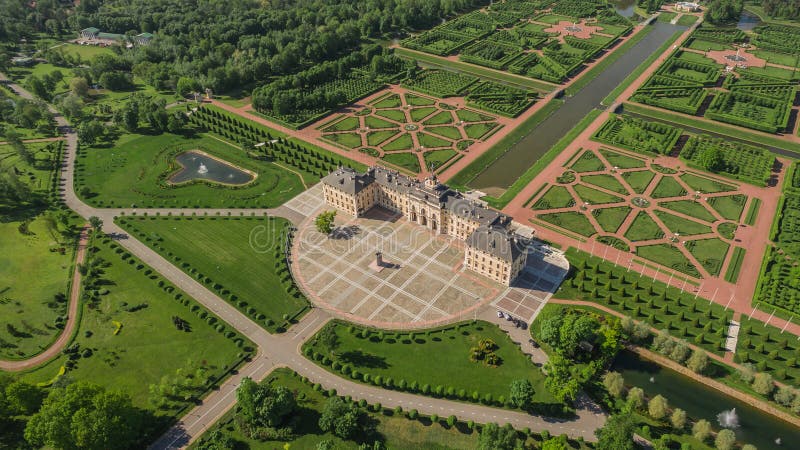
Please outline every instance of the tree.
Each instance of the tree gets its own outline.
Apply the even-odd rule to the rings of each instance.
[[[218,429],[212,432],[208,437],[200,442],[197,447],[198,450],[229,450],[236,447],[236,441],[231,437]]]
[[[644,406],[644,392],[641,388],[637,387],[632,387],[628,392],[626,400],[627,408],[632,411],[639,410]]]
[[[704,149],[699,156],[699,162],[702,167],[711,172],[719,172],[725,169],[725,162],[723,157],[721,147],[711,145]]]
[[[75,77],[70,80],[70,91],[75,95],[79,97],[84,98],[88,96],[89,92],[89,86],[86,78],[82,77]]]
[[[659,420],[663,419],[668,413],[669,409],[667,399],[660,395],[657,395],[648,402],[648,412],[650,416],[654,419]]]
[[[45,446],[66,449],[111,450],[132,448],[142,434],[144,422],[142,413],[132,405],[131,400],[125,393],[106,391],[101,387],[85,382],[77,382],[64,388],[53,388],[45,400],[40,410],[30,418],[24,431],[25,438],[30,444],[38,447]]]
[[[771,375],[767,373],[756,373],[752,385],[753,390],[759,394],[767,396],[773,392],[774,388],[774,383],[773,379]]]
[[[510,386],[510,393],[509,398],[512,404],[517,407],[523,409],[527,409],[533,404],[533,397],[535,392],[533,387],[529,380],[525,379],[513,380]]]
[[[237,422],[248,437],[258,436],[261,430],[268,428],[278,428],[284,423],[286,419],[296,408],[296,400],[293,393],[285,387],[266,384],[258,384],[249,378],[244,378],[237,390],[237,399],[239,406],[237,413]]]
[[[686,359],[690,354],[690,349],[686,343],[681,340],[676,343],[669,355],[670,358],[679,363],[682,364],[686,361]]]
[[[719,450],[729,450],[733,449],[736,439],[735,433],[729,429],[722,429],[717,435],[715,439],[715,447]]]
[[[335,218],[337,212],[334,210],[330,211],[326,211],[319,214],[315,220],[315,224],[317,231],[323,234],[328,235],[333,231],[333,227]]]
[[[569,445],[566,435],[559,435],[561,436],[551,438],[547,440],[542,443],[541,450],[570,450],[571,448]]]
[[[695,438],[702,442],[706,441],[711,433],[711,425],[706,419],[702,419],[694,423],[692,429],[692,433]]]
[[[106,129],[103,124],[96,120],[89,120],[81,123],[78,128],[78,135],[79,139],[82,144],[91,145],[104,135]]]
[[[319,427],[324,431],[330,431],[337,436],[344,439],[348,439],[355,435],[359,428],[359,422],[361,415],[361,411],[354,405],[346,402],[339,397],[331,397],[326,402],[319,420]]]
[[[606,389],[610,395],[616,398],[620,398],[622,396],[624,389],[624,380],[621,374],[617,372],[611,372],[606,373],[603,379],[603,384]]]
[[[70,93],[62,98],[60,104],[60,108],[69,119],[74,120],[80,120],[83,116],[84,101],[79,96],[73,93]]]
[[[705,371],[708,365],[709,360],[707,355],[705,351],[699,349],[695,349],[692,353],[688,360],[687,359],[686,365],[688,368],[696,373],[701,373]]]
[[[552,395],[560,402],[570,402],[574,400],[580,388],[579,381],[572,374],[570,370],[572,366],[571,362],[559,354],[553,354],[545,365],[544,369],[547,375],[545,379],[545,386]]]
[[[478,444],[478,450],[513,450],[517,448],[518,442],[516,431],[511,428],[500,427],[494,423],[488,423],[482,428]]]
[[[98,232],[102,231],[103,223],[102,219],[96,216],[91,216],[89,219],[89,223],[92,228]]]
[[[133,88],[133,82],[130,74],[119,71],[111,71],[107,72],[104,72],[100,77],[98,81],[100,85],[109,90],[116,91],[128,90]]]
[[[671,415],[670,418],[671,425],[677,430],[683,430],[686,424],[687,420],[687,415],[685,411],[681,409],[676,408]]]
[[[173,133],[177,133],[183,130],[186,125],[187,121],[186,115],[182,112],[178,111],[174,111],[173,113],[169,114],[167,124],[167,131]]]
[[[723,24],[732,22],[738,20],[743,8],[743,0],[712,0],[707,6],[705,17],[711,24]]]
[[[193,92],[197,92],[200,91],[201,87],[200,85],[195,79],[187,77],[180,77],[177,82],[176,89],[176,94],[180,97],[185,97]]]
[[[39,410],[45,397],[45,392],[40,388],[22,381],[17,381],[8,385],[5,389],[5,399],[7,403],[7,407],[17,415],[29,415],[34,413]]]
[[[335,325],[331,324],[328,324],[318,333],[317,338],[318,342],[327,349],[329,353],[333,355],[338,347],[340,343],[338,335],[337,336]]]
[[[634,450],[633,435],[635,423],[630,414],[625,413],[610,416],[603,427],[595,431],[598,441],[595,448],[597,450]]]
[[[774,400],[779,404],[783,406],[789,407],[794,400],[796,393],[794,389],[788,385],[784,385],[777,389],[774,395]]]

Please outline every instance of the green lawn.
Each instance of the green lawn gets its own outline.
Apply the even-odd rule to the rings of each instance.
[[[536,218],[552,224],[569,231],[588,237],[593,236],[596,232],[595,228],[582,212],[569,211],[560,213],[540,214]]]
[[[81,320],[73,345],[79,348],[79,356],[71,363],[65,355],[26,374],[24,378],[32,382],[47,382],[56,376],[61,366],[75,364],[66,376],[72,380],[87,380],[113,390],[121,390],[130,395],[135,405],[151,409],[149,386],[160,382],[163,377],[174,376],[181,371],[192,376],[201,368],[205,369],[204,378],[181,392],[197,398],[208,392],[205,377],[224,377],[240,360],[241,351],[233,339],[242,339],[183,293],[167,285],[158,287],[166,282],[107,238],[104,242],[96,242],[97,250],[95,257],[105,261],[101,279],[105,281],[100,287],[109,291],[94,301],[87,301],[82,310]],[[191,400],[180,400],[176,398],[172,406],[155,411],[161,415],[174,416],[180,408],[194,405]],[[177,330],[172,317],[178,317],[187,322],[189,331]],[[164,424],[154,424],[156,434]],[[247,341],[241,340],[242,347],[252,345]],[[223,332],[230,333],[227,339]],[[176,378],[186,379],[185,375]]]
[[[600,149],[600,154],[613,166],[621,169],[640,168],[646,165],[644,160],[625,155],[608,149]]]
[[[399,386],[404,379],[408,389],[415,381],[418,385],[418,391],[424,391],[424,384],[434,391],[440,384],[445,391],[452,386],[456,396],[466,399],[476,392],[482,397],[489,393],[496,401],[502,396],[508,399],[510,383],[517,379],[529,379],[536,390],[535,401],[539,403],[550,404],[555,402],[543,385],[544,377],[542,373],[509,337],[495,325],[482,321],[452,325],[442,329],[413,332],[413,337],[406,331],[401,332],[367,331],[367,337],[363,337],[362,328],[335,320],[332,324],[340,342],[333,355],[313,338],[304,345],[304,352],[317,352],[329,357],[335,362],[358,372],[358,381],[362,381],[360,375],[368,374],[372,377],[392,378],[394,385]],[[470,349],[484,339],[491,339],[498,347],[494,353],[503,360],[498,367],[491,367],[480,361],[470,361]],[[420,362],[436,357],[436,364],[420,364]],[[459,396],[458,392],[463,389],[465,395]],[[328,366],[329,370],[339,370]]]
[[[715,193],[732,191],[736,190],[736,186],[719,182],[714,180],[689,173],[686,173],[679,176],[691,188],[702,193]]]
[[[79,153],[76,169],[76,190],[85,202],[93,206],[105,207],[273,207],[281,204],[303,191],[303,185],[297,175],[269,162],[248,158],[242,150],[204,135],[191,137],[169,134],[156,135],[123,135],[113,148],[93,147],[83,148]],[[200,149],[231,163],[258,173],[258,177],[247,186],[235,189],[222,188],[201,183],[194,183],[178,186],[167,186],[163,178],[178,169],[174,161],[175,154],[183,150]],[[85,196],[84,189],[90,192]]]
[[[401,102],[400,97],[396,94],[389,94],[391,95],[381,97],[381,98],[371,103],[371,106],[374,106],[376,108],[395,108],[401,106]]]
[[[398,132],[397,129],[392,129],[390,130],[385,130],[370,132],[367,135],[367,144],[370,146],[377,146],[387,140],[399,133]]]
[[[593,172],[603,170],[605,169],[605,165],[591,150],[587,150],[569,167],[577,172]]]
[[[439,125],[452,123],[453,119],[452,114],[448,111],[442,111],[426,119],[423,123],[425,125]],[[411,110],[412,118],[418,110]],[[416,122],[422,119],[414,119]]]
[[[465,132],[469,138],[474,139],[481,139],[492,130],[497,127],[497,123],[493,122],[488,122],[484,123],[474,123],[465,125],[464,128]]]
[[[717,238],[711,238],[686,242],[686,247],[710,275],[715,276],[719,275],[730,246],[729,244]]]
[[[417,138],[420,145],[425,148],[449,147],[453,146],[451,142],[438,137],[434,135],[422,132],[417,133]]]
[[[711,207],[717,211],[720,215],[726,219],[738,222],[742,214],[745,204],[747,200],[747,196],[740,194],[716,197],[709,198],[708,202]]]
[[[420,167],[418,159],[415,153],[395,153],[393,154],[387,154],[382,157],[383,160],[389,163],[406,169],[412,172],[416,173],[420,173]]]
[[[619,206],[621,207],[604,208],[595,210],[593,215],[604,231],[611,233],[615,233],[631,212],[631,208],[627,206]]]
[[[409,93],[404,94],[406,101],[409,105],[416,106],[427,106],[434,105],[437,101],[431,98]]]
[[[371,129],[393,128],[397,128],[397,124],[380,118],[376,116],[371,115],[365,117],[365,126]],[[354,117],[350,118],[358,119]]]
[[[703,221],[710,222],[714,222],[715,218],[701,203],[691,200],[680,200],[676,201],[659,203],[660,206],[674,211],[679,212]]]
[[[130,217],[120,220],[121,225],[163,256],[173,261],[184,271],[207,285],[239,309],[255,319],[272,333],[278,330],[285,321],[284,316],[292,317],[307,307],[306,301],[287,292],[289,274],[279,268],[284,262],[281,250],[284,244],[283,235],[289,222],[282,218],[218,217]]]
[[[666,176],[661,178],[651,194],[651,198],[665,198],[676,197],[686,195],[686,192],[682,185],[681,185],[671,177]]]
[[[112,48],[108,47],[81,45],[68,43],[57,47],[57,50],[63,51],[65,54],[74,55],[80,55],[83,61],[87,62],[99,55],[113,55],[115,54]]]
[[[0,357],[4,359],[15,359],[29,357],[47,348],[62,331],[56,327],[56,318],[66,312],[67,288],[74,257],[71,242],[59,244],[49,232],[44,215],[39,215],[27,224],[27,231],[24,235],[20,229],[26,221],[3,215],[0,224],[0,317]],[[9,326],[14,326],[16,336],[12,335]],[[64,253],[50,251],[64,248]],[[56,301],[57,293],[62,296]]]
[[[335,121],[333,124],[323,126],[322,132],[345,131],[351,131],[357,129],[359,126],[359,121],[358,117],[352,116],[348,116],[343,119]]]
[[[694,24],[697,20],[697,17],[691,15],[685,14],[678,19],[677,24],[677,25],[682,26],[690,26]]]
[[[407,150],[413,148],[413,141],[411,135],[408,133],[403,133],[393,140],[386,144],[382,147],[384,151],[394,151]]]
[[[227,413],[196,443],[188,447],[195,450],[211,432],[218,430],[235,441],[237,449],[264,450],[273,450],[285,448],[298,449],[316,449],[320,442],[328,440],[333,441],[336,450],[357,450],[361,443],[371,444],[379,440],[393,449],[402,450],[432,449],[441,450],[450,450],[473,448],[477,445],[477,432],[465,432],[438,424],[431,424],[426,420],[409,420],[404,412],[399,415],[387,410],[383,414],[371,412],[367,413],[369,421],[375,424],[374,432],[368,435],[360,434],[355,441],[345,441],[329,432],[322,431],[317,425],[327,397],[321,392],[315,390],[298,375],[286,368],[278,368],[268,376],[264,383],[286,387],[297,395],[299,408],[289,420],[297,423],[294,437],[287,441],[266,440],[262,441],[249,438],[238,430],[234,421],[235,410]]]
[[[435,169],[443,165],[457,154],[456,150],[448,149],[438,150],[426,152],[423,156],[427,167]]]
[[[654,213],[672,233],[676,233],[682,236],[688,236],[702,234],[711,233],[713,229],[708,225],[699,223],[659,210],[655,210]]]
[[[374,112],[374,114],[397,122],[404,123],[406,122],[406,116],[403,110],[397,109],[391,109],[387,110],[378,110]]]
[[[633,191],[641,195],[647,188],[655,176],[655,173],[650,170],[643,170],[641,171],[636,171],[626,172],[621,174],[622,178],[628,183]]]
[[[596,205],[622,202],[623,198],[583,185],[579,184],[574,186],[575,191],[583,202],[588,203],[592,205]]]
[[[461,139],[461,133],[459,129],[455,127],[451,126],[437,126],[435,127],[425,127],[425,132],[431,133],[447,138],[455,140]]]
[[[663,238],[663,231],[653,219],[644,211],[639,211],[639,212],[629,228],[625,234],[625,237],[631,241],[642,241]]]
[[[560,186],[551,186],[537,201],[533,206],[532,209],[539,210],[562,208],[571,206],[576,202],[566,187]]]
[[[665,244],[654,244],[656,245],[641,246],[636,248],[636,254],[644,258],[652,261],[674,270],[681,272],[694,277],[699,277],[700,275],[696,268],[678,249],[673,246]]]
[[[362,138],[360,134],[356,133],[333,133],[322,136],[323,138],[330,141],[343,146],[347,148],[352,149],[362,146]]]
[[[619,182],[613,175],[607,174],[600,174],[596,175],[584,175],[580,177],[582,182],[598,186],[617,193],[625,195],[629,193],[628,189]]]

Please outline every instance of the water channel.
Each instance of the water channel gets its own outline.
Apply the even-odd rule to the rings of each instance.
[[[229,185],[243,185],[248,183],[254,179],[254,176],[248,172],[198,151],[188,151],[177,155],[176,160],[182,167],[182,169],[170,177],[168,181],[175,184],[187,182],[195,180],[206,180]]]
[[[660,394],[666,398],[672,408],[682,408],[694,420],[707,419],[718,431],[721,427],[718,418],[718,414],[735,409],[735,415],[739,426],[733,429],[739,441],[755,445],[760,450],[797,448],[800,438],[800,430],[789,424],[743,402],[701,384],[670,369],[664,368],[655,363],[642,359],[632,352],[622,350],[615,360],[612,369],[622,374],[626,384],[641,387],[649,397]]]
[[[625,78],[643,62],[677,31],[685,29],[684,27],[661,22],[656,22],[651,25],[653,30],[575,95],[566,99],[564,104],[493,163],[469,182],[470,187],[485,190],[506,189],[594,108],[600,107],[600,102]]]

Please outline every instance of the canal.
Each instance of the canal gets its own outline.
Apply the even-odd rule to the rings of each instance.
[[[468,183],[470,187],[483,190],[489,190],[494,194],[499,190],[505,190],[593,109],[600,107],[600,103],[625,78],[643,62],[677,31],[686,28],[668,23],[656,22],[650,26],[654,29],[639,42],[622,55],[619,59],[573,96],[566,98],[563,105]]]
[[[693,420],[706,419],[718,430],[722,429],[717,416],[725,411],[730,411],[735,408],[735,415],[739,426],[732,428],[740,442],[753,444],[760,450],[796,448],[800,440],[800,430],[787,423],[745,403],[699,383],[679,373],[644,359],[629,351],[621,351],[611,369],[622,374],[626,384],[642,388],[648,396],[662,395],[668,400],[670,407],[684,409]]]

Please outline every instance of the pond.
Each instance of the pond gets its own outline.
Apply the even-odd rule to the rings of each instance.
[[[621,351],[612,365],[612,370],[619,372],[623,375],[626,384],[642,388],[648,396],[662,395],[667,399],[671,407],[684,409],[692,419],[707,419],[717,430],[721,427],[717,415],[735,408],[735,413],[739,426],[734,430],[739,441],[755,445],[759,450],[795,448],[800,439],[800,430],[787,423],[745,403],[699,383],[679,373],[642,358],[630,351]],[[783,445],[776,444],[776,439],[780,439]]]
[[[635,7],[637,3],[637,0],[610,0],[609,3],[612,4],[617,13],[624,17],[631,18],[635,15]]]
[[[197,150],[190,150],[177,155],[176,160],[181,167],[181,169],[170,177],[168,181],[173,184],[183,183],[198,180],[205,180],[228,185],[243,185],[248,183],[255,179],[255,174],[249,171],[237,167]]]
[[[750,31],[752,30],[761,23],[760,18],[756,15],[748,11],[744,10],[741,14],[739,21],[736,27],[743,31]]]

